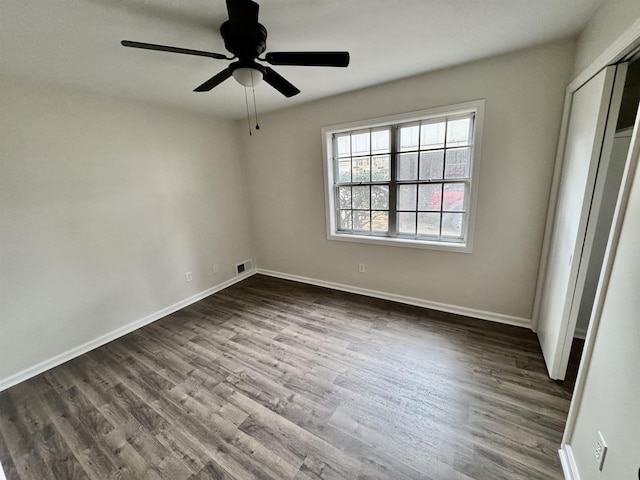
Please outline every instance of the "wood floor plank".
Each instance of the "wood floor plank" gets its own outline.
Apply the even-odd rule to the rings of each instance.
[[[56,479],[285,480],[552,480],[562,476],[557,454],[576,372],[570,372],[566,383],[549,380],[535,334],[526,330],[264,276],[256,275],[119,339],[0,393],[0,458],[8,480]],[[579,356],[573,355],[571,365],[576,370]]]

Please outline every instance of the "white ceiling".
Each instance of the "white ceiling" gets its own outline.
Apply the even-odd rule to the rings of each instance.
[[[347,50],[352,54],[349,68],[293,67],[274,67],[303,92],[288,100],[263,82],[256,89],[258,110],[265,112],[356,89],[562,38],[577,34],[604,0],[260,0],[260,21],[268,30],[267,51],[318,50]],[[121,47],[120,40],[124,39],[226,53],[218,28],[227,18],[225,0],[0,0],[0,72],[15,76],[24,77],[216,114],[222,117],[236,119],[245,116],[244,89],[231,78],[208,93],[192,93],[194,88],[227,66],[227,61]]]

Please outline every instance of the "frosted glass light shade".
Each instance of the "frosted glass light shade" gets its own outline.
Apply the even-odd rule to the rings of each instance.
[[[258,85],[262,81],[263,77],[262,72],[256,69],[252,68],[238,68],[233,71],[232,75],[237,82],[246,87],[250,87]]]

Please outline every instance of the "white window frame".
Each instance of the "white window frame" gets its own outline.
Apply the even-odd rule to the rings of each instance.
[[[383,245],[440,250],[464,253],[471,253],[475,220],[478,181],[485,102],[485,99],[458,104],[439,107],[413,112],[382,117],[323,127],[321,131],[322,139],[327,239],[332,240]],[[337,228],[337,214],[334,176],[337,176],[333,137],[337,134],[368,128],[386,127],[451,116],[474,114],[474,121],[470,171],[468,202],[466,208],[466,219],[462,239],[458,241],[448,241],[432,239],[410,238],[340,232]],[[397,209],[397,205],[388,207]]]

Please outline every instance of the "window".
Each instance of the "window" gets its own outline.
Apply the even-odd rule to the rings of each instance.
[[[389,244],[470,252],[475,192],[473,182],[479,159],[481,126],[484,106],[484,100],[470,103],[343,125],[323,128],[323,144],[325,151],[325,183],[328,239]]]

